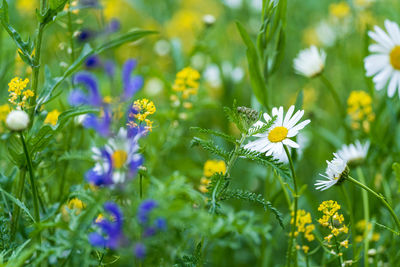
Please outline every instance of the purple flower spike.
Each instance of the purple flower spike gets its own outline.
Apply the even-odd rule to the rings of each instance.
[[[134,252],[135,256],[139,259],[144,259],[146,255],[146,248],[144,244],[140,243],[136,243],[135,247],[134,248]]]
[[[150,200],[146,200],[141,203],[138,209],[138,215],[137,213],[138,219],[138,220],[141,224],[145,224],[147,223],[149,218],[148,217],[149,213],[157,206],[157,202],[153,200],[149,199]]]
[[[104,69],[108,76],[113,77],[114,77],[115,73],[115,65],[114,61],[110,60],[107,60],[104,64]]]
[[[87,72],[80,72],[75,75],[73,79],[75,84],[81,84],[85,86],[88,91],[88,95],[83,92],[78,93],[79,89],[75,89],[71,94],[69,98],[70,104],[74,106],[85,104],[98,107],[102,105],[102,100],[101,96],[99,92],[98,84],[96,78],[91,74]]]
[[[110,135],[111,115],[110,111],[106,109],[104,109],[104,113],[103,117],[99,118],[92,114],[87,115],[84,121],[83,122],[83,127],[88,128],[96,130],[101,136],[106,137]]]
[[[122,226],[122,213],[118,206],[114,203],[110,202],[106,202],[104,205],[104,209],[112,216],[112,220],[103,219],[96,223],[100,227],[102,234],[96,233],[91,233],[89,236],[89,242],[94,246],[102,247],[106,247],[111,249],[115,249],[119,247],[123,239]]]
[[[125,99],[130,98],[139,90],[140,90],[143,85],[144,82],[142,77],[140,76],[131,76],[132,71],[134,70],[137,64],[137,61],[132,59],[128,59],[125,63],[123,67],[122,76],[123,85],[124,89],[123,98]]]

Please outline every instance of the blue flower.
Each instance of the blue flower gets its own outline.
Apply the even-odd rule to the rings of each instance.
[[[103,66],[105,71],[108,76],[113,77],[114,77],[115,73],[115,65],[114,61],[110,60],[109,60],[105,61],[105,62]]]
[[[121,27],[121,24],[119,20],[114,18],[114,19],[111,20],[107,26],[106,31],[106,32],[111,33],[113,33],[119,31]]]
[[[166,220],[164,218],[158,217],[155,221],[155,225],[158,230],[165,231],[167,227]]]
[[[100,118],[92,114],[88,114],[85,118],[83,122],[83,125],[85,128],[92,129],[96,130],[101,136],[106,137],[110,135],[110,126],[112,121],[111,114],[111,113],[108,108],[104,108],[103,114]]]
[[[77,34],[77,38],[78,42],[84,43],[89,41],[95,37],[95,32],[89,29],[82,29],[78,35]]]
[[[137,217],[138,215],[138,220],[141,224],[145,224],[148,222],[149,218],[149,214],[156,206],[157,208],[157,202],[153,200],[149,199],[142,202],[139,207],[138,210]]]
[[[136,92],[142,88],[144,82],[142,77],[140,76],[131,76],[132,71],[136,68],[137,62],[137,61],[132,59],[128,59],[124,64],[122,72],[123,92],[122,98],[125,99],[130,99]]]
[[[100,149],[94,148],[91,150],[95,153],[94,154],[93,158],[98,161],[95,166],[95,167],[91,169],[86,173],[85,177],[88,182],[97,186],[105,185],[109,185],[113,184],[112,175],[112,158],[110,154],[104,149],[98,150]]]
[[[123,239],[122,226],[122,213],[118,206],[114,203],[110,202],[106,202],[104,205],[104,209],[111,215],[112,219],[111,221],[106,219],[102,219],[95,224],[101,228],[101,234],[96,232],[89,234],[89,241],[93,246],[100,247],[104,247],[112,249],[116,249],[120,246]]]
[[[136,243],[134,248],[134,252],[135,256],[139,259],[144,259],[146,255],[146,248],[144,244],[140,243]]]
[[[121,184],[132,178],[136,175],[139,166],[143,164],[143,157],[138,152],[139,148],[138,141],[140,136],[129,137],[126,129],[121,128],[116,136],[110,138],[107,144],[102,149],[94,148],[91,150],[94,152],[93,157],[96,163],[94,167],[86,173],[86,179],[90,182],[97,185],[102,185]]]
[[[68,100],[70,105],[74,106],[85,105],[89,105],[99,107],[102,103],[102,99],[99,90],[97,81],[95,77],[91,73],[85,72],[79,72],[74,76],[73,80],[74,84],[82,84],[86,88],[87,92],[86,93],[80,89],[74,89],[70,94]]]
[[[87,59],[86,59],[84,64],[87,69],[93,69],[99,67],[101,65],[101,61],[99,57],[100,56],[94,55],[89,56]]]

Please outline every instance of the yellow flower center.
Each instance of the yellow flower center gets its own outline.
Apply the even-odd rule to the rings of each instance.
[[[126,152],[122,150],[117,150],[113,153],[112,158],[112,160],[115,168],[121,168],[124,164],[126,161],[128,156]]]
[[[394,47],[390,53],[390,62],[394,69],[400,70],[400,45],[398,45]]]
[[[268,137],[269,141],[273,142],[274,143],[280,142],[284,140],[287,136],[288,132],[288,129],[282,126],[277,126],[279,127],[276,127],[272,130],[269,133]]]

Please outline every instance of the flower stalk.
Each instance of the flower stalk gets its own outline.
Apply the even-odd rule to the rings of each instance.
[[[335,102],[342,116],[345,117],[346,114],[345,114],[343,106],[339,96],[337,92],[330,81],[322,74],[321,73],[320,77],[322,81],[331,94],[334,99]]]
[[[360,182],[350,176],[349,175],[346,179],[356,185],[360,187],[373,195],[377,197],[388,210],[396,224],[398,230],[400,230],[400,221],[394,211],[390,205],[386,200],[383,195],[377,193],[371,189],[367,186]]]
[[[40,222],[39,203],[36,185],[33,168],[31,158],[23,135],[21,131],[19,134],[20,136],[24,152],[26,158],[28,171],[29,173],[30,181],[32,189],[33,198],[34,212],[34,216],[36,223]]]
[[[291,227],[291,231],[289,241],[288,248],[287,267],[291,266],[293,242],[294,242],[294,237],[297,219],[298,201],[298,197],[299,197],[298,193],[298,189],[296,176],[292,159],[288,149],[286,145],[284,145],[285,152],[288,158],[293,180],[294,188],[294,196],[293,194],[294,201],[294,205],[293,209],[294,215],[294,222],[292,226]]]

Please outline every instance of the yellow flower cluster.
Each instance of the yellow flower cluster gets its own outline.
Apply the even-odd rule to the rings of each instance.
[[[17,105],[21,107],[25,107],[26,106],[26,102],[29,98],[34,96],[34,92],[29,89],[25,90],[26,87],[29,82],[29,79],[27,78],[24,80],[20,79],[19,77],[15,77],[8,83],[9,89],[8,88],[9,94],[9,102],[15,105]]]
[[[347,17],[350,13],[350,7],[345,1],[337,3],[332,3],[329,7],[329,12],[331,16],[341,19]]]
[[[3,104],[5,105],[0,105],[0,133],[4,131],[3,127],[6,120],[7,116],[11,110],[9,105],[7,104]]]
[[[79,199],[78,198],[74,198],[70,200],[69,201],[66,205],[63,205],[62,210],[62,216],[65,221],[68,221],[69,219],[70,211],[73,211],[75,215],[79,215],[80,213],[85,207],[84,203]]]
[[[200,73],[196,70],[190,67],[186,67],[177,73],[175,81],[172,88],[175,92],[182,93],[182,97],[185,101],[187,99],[192,95],[196,95],[198,91],[199,85]],[[178,97],[176,96],[172,96],[171,99],[176,98]]]
[[[211,181],[209,178],[216,173],[221,173],[225,174],[226,170],[226,165],[224,161],[220,160],[207,160],[204,165],[203,175],[206,176],[201,178],[200,183],[199,190],[203,193],[209,192],[207,188]]]
[[[364,132],[369,132],[370,126],[370,122],[374,121],[375,115],[372,109],[372,100],[371,96],[367,93],[363,91],[352,91],[347,101],[348,106],[347,111],[351,119],[351,127],[355,130],[359,130],[362,124]]]
[[[348,227],[343,224],[344,220],[344,216],[338,213],[341,207],[336,201],[329,200],[321,203],[318,210],[323,212],[323,217],[317,221],[324,227],[328,227],[332,233],[323,238],[330,244],[332,238],[335,237],[335,241],[337,236],[341,233],[348,234]],[[345,240],[340,243],[340,245],[347,248],[348,244],[348,240]]]
[[[315,228],[315,226],[312,222],[311,214],[310,213],[300,209],[300,210],[297,211],[296,226],[297,228],[294,234],[297,237],[299,233],[303,233],[305,238],[310,242],[314,240],[316,238],[315,237],[312,233],[312,232]],[[292,212],[292,216],[291,223],[292,225],[294,222],[294,212]]]
[[[54,126],[57,124],[59,115],[62,114],[56,109],[54,109],[54,110],[48,113],[44,121],[45,124],[50,124]]]
[[[355,241],[358,243],[362,242],[366,237],[366,235],[370,235],[369,234],[372,229],[372,225],[369,221],[367,224],[365,220],[361,220],[356,223],[356,230],[357,234],[355,238]],[[380,234],[375,232],[373,232],[371,237],[371,241],[376,242],[380,239]],[[367,226],[367,232],[366,234],[365,230]]]
[[[153,121],[147,119],[147,116],[154,114],[156,112],[156,108],[153,102],[145,98],[143,98],[143,99],[135,101],[132,107],[135,111],[136,112],[130,112],[128,117],[137,119],[140,123],[145,122],[146,124],[145,128],[149,131],[153,131],[152,130]],[[129,121],[127,125],[133,128],[138,126],[138,124],[137,123],[133,121]]]

